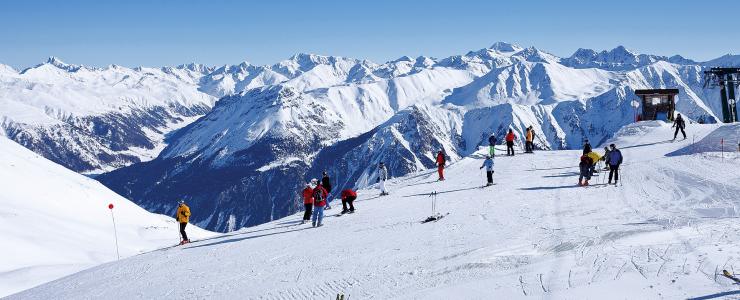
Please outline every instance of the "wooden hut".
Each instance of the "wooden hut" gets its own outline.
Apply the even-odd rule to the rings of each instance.
[[[679,89],[644,89],[642,90],[635,90],[636,95],[641,98],[642,111],[640,117],[641,120],[653,120],[674,121],[675,101],[676,97],[679,93]]]

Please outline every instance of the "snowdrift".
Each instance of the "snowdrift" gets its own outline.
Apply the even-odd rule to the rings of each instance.
[[[589,299],[668,299],[740,295],[731,281],[717,274],[723,269],[740,271],[740,225],[737,221],[740,190],[740,175],[736,172],[717,174],[717,170],[734,170],[740,166],[740,160],[700,155],[664,156],[689,145],[690,141],[667,142],[673,137],[670,127],[659,122],[643,122],[625,127],[613,138],[625,156],[619,187],[604,185],[603,172],[592,179],[590,187],[576,187],[579,150],[550,151],[496,157],[495,186],[481,188],[485,178],[480,168],[484,149],[447,167],[445,181],[437,182],[435,169],[391,180],[391,196],[379,197],[377,189],[360,190],[356,213],[337,217],[339,203],[326,213],[325,226],[316,229],[299,224],[300,214],[188,245],[139,255],[118,262],[105,264],[15,295],[9,299],[72,299],[105,297],[112,298],[192,298],[327,299],[343,293],[353,299],[483,299],[550,298]],[[699,139],[728,129],[726,125],[689,125],[688,130]],[[433,212],[431,192],[437,191],[436,211],[444,216],[440,221],[421,224]]]
[[[178,224],[170,217],[150,213],[106,188],[95,180],[85,177],[47,160],[4,137],[0,137],[0,180],[2,187],[0,194],[0,235],[3,239],[3,245],[0,249],[0,297],[106,262],[113,261],[117,258],[111,214],[108,208],[109,203],[114,204],[120,254],[122,258],[165,246],[170,246],[179,242]],[[193,226],[187,230],[195,238],[209,237],[214,234]]]

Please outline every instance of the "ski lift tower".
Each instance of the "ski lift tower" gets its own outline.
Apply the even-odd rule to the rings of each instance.
[[[718,68],[714,67],[704,72],[704,88],[710,87],[711,88],[720,87],[721,102],[723,115],[723,122],[726,123],[738,122],[738,114],[736,92],[738,85],[740,85],[740,68]]]

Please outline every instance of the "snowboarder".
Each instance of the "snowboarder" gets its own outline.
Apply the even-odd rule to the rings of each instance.
[[[610,144],[611,149],[609,153],[609,159],[608,157],[610,171],[609,175],[608,182],[610,185],[613,177],[615,186],[619,178],[618,170],[623,160],[623,155],[622,157],[621,151],[616,148],[615,144]]]
[[[489,145],[489,154],[490,156],[494,156],[495,154],[495,147],[497,140],[493,133],[491,134],[488,139]]]
[[[525,149],[525,153],[533,153],[533,144],[534,136],[535,134],[532,126],[531,126],[527,128],[526,133]]]
[[[592,152],[592,147],[588,139],[585,139],[583,149],[583,154],[586,154]]]
[[[379,165],[377,182],[379,182],[379,187],[381,191],[381,192],[380,196],[384,196],[389,194],[386,189],[385,183],[388,178],[388,171],[386,167],[383,162],[380,162]]]
[[[304,215],[301,224],[305,224],[307,222],[311,219],[313,203],[313,190],[310,183],[306,183],[305,187],[303,190],[304,207],[305,209]]]
[[[507,151],[507,156],[514,156],[514,150],[513,145],[514,147],[514,141],[516,138],[516,136],[514,134],[512,129],[509,129],[509,131],[505,138],[506,139]]]
[[[312,214],[312,227],[321,227],[324,214],[324,209],[326,205],[326,200],[328,193],[318,181],[317,179],[312,179],[310,183],[314,186],[313,191],[313,200],[314,206]]]
[[[350,189],[346,189],[341,192],[341,196],[343,209],[341,213],[343,214],[348,213],[354,213],[355,209],[353,205],[354,200],[356,200],[357,196],[356,192],[354,190]],[[349,205],[349,209],[348,210],[347,205]]]
[[[330,179],[326,171],[325,170],[322,174],[321,184],[322,186],[327,192],[330,196],[332,189]],[[327,203],[325,209],[327,210],[331,209],[330,203],[331,201],[332,200],[327,197]]]
[[[441,181],[445,180],[444,175],[444,169],[446,161],[444,153],[440,150],[437,154],[436,161],[438,168],[439,181]]]
[[[176,215],[176,219],[180,224],[180,232],[182,239],[179,245],[182,245],[190,242],[185,231],[186,225],[188,224],[191,213],[189,207],[186,205],[184,200],[180,200]]]
[[[492,156],[486,156],[486,158],[483,163],[483,165],[478,169],[481,169],[486,166],[486,170],[487,182],[486,186],[489,186],[493,184],[493,178],[492,178],[494,171],[493,169],[494,165],[494,160]]]
[[[579,179],[578,186],[588,186],[590,182],[588,182],[591,178],[592,173],[591,170],[593,163],[592,159],[587,154],[583,154],[580,158],[579,169]]]
[[[673,140],[675,141],[676,137],[680,130],[683,136],[684,140],[687,138],[684,130],[685,128],[685,122],[680,113],[678,113],[676,118],[672,127],[675,127],[676,129],[675,131]]]

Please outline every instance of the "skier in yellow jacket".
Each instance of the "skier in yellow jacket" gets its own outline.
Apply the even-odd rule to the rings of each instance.
[[[178,210],[177,208],[177,213],[175,217],[180,224],[180,233],[182,237],[181,245],[185,244],[190,242],[185,231],[185,228],[189,221],[189,218],[191,214],[189,207],[185,204],[184,200],[180,200]]]

